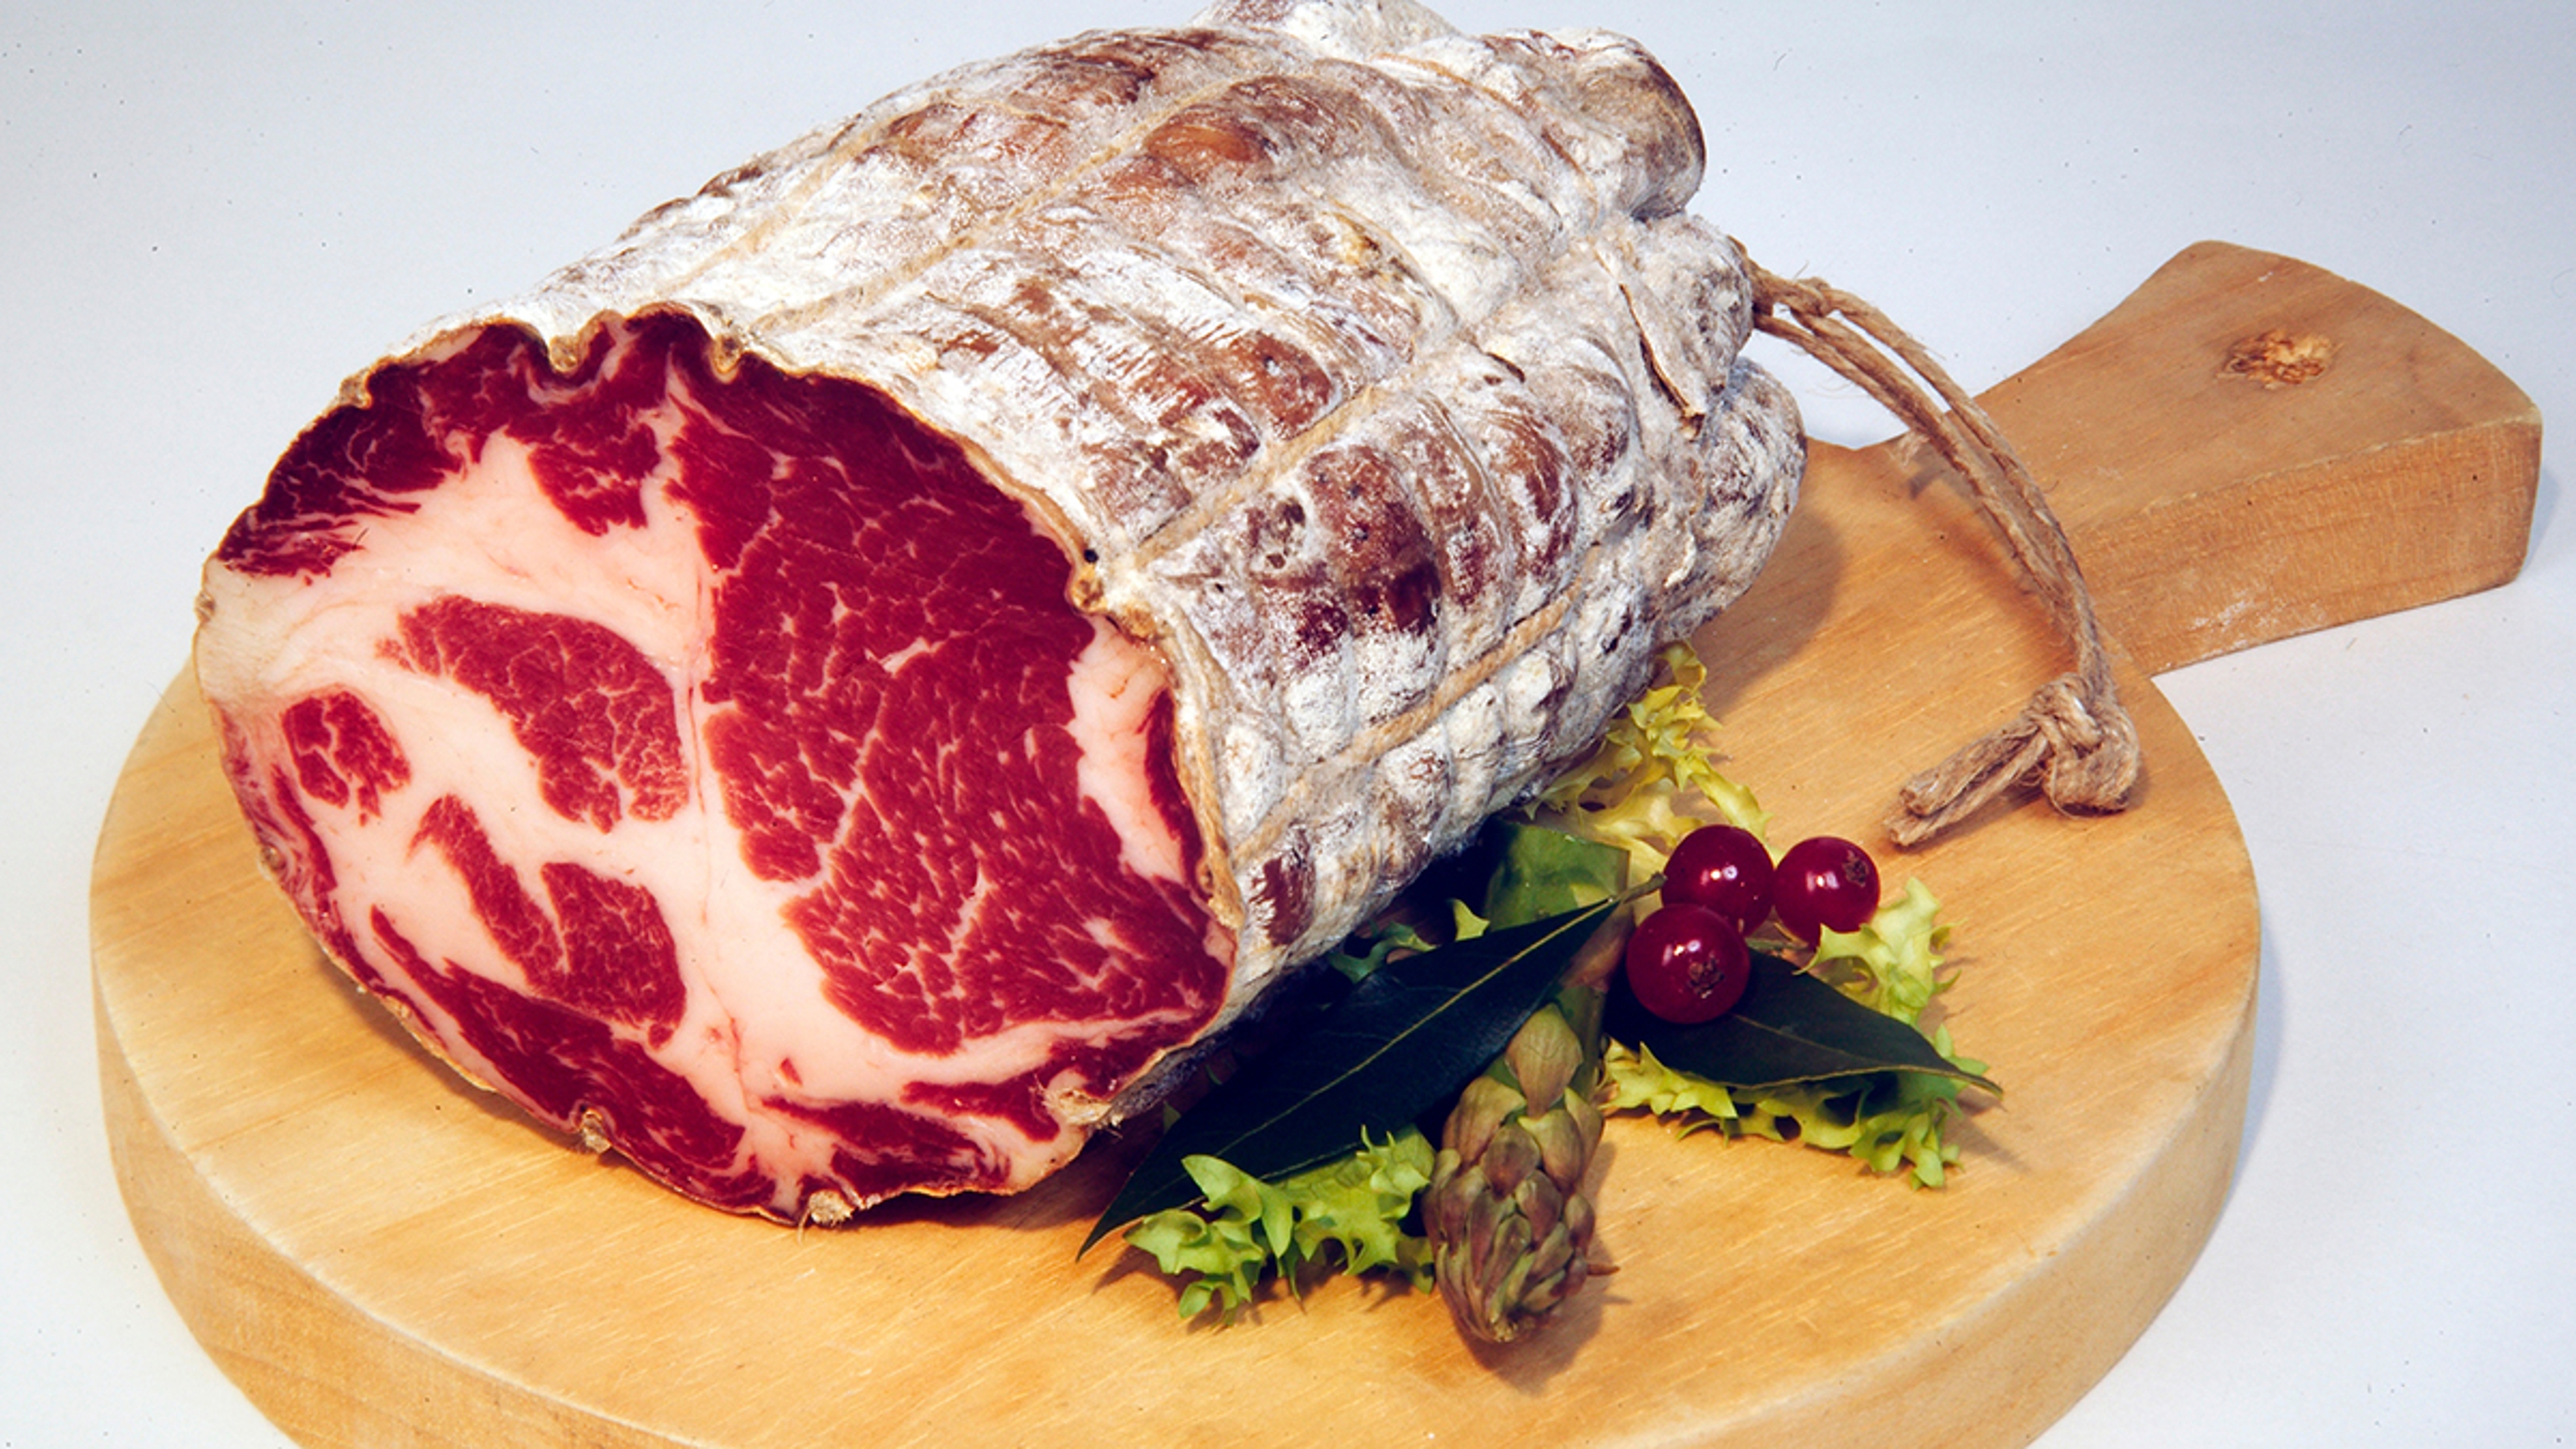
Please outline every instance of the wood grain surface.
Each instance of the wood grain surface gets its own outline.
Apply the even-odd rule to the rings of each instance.
[[[1887,866],[1925,879],[1946,902],[1959,981],[1943,1009],[1963,1051],[1989,1061],[2007,1096],[1975,1103],[1951,1187],[1921,1192],[1806,1148],[1674,1136],[1650,1120],[1614,1121],[1599,1193],[1602,1247],[1618,1265],[1552,1333],[1501,1351],[1463,1345],[1436,1300],[1341,1280],[1220,1329],[1177,1321],[1171,1288],[1114,1243],[1078,1259],[1074,1249],[1138,1143],[1111,1141],[1027,1195],[884,1208],[843,1231],[788,1230],[695,1207],[532,1126],[439,1068],[324,962],[257,868],[216,766],[204,711],[184,678],[147,722],[104,824],[93,880],[93,950],[108,1131],[129,1209],[168,1291],[209,1352],[279,1426],[307,1445],[664,1446],[1397,1443],[2015,1445],[2033,1438],[2118,1358],[2187,1271],[2223,1203],[2244,1119],[2259,939],[2254,883],[2221,785],[2142,669],[2121,679],[2148,749],[2148,778],[2128,814],[2073,821],[2024,802]],[[2501,582],[2519,566],[2536,483],[2538,417],[2516,388],[2443,333],[2361,289],[2289,260],[2208,244],[2182,254],[2101,323],[1987,396],[2062,509],[2128,657],[2156,668]],[[1763,581],[1700,638],[1731,773],[1760,791],[1781,840],[1822,830],[1871,838],[1898,781],[1997,720],[2061,664],[2058,648],[1954,482],[1905,444],[1816,450],[1807,498]]]

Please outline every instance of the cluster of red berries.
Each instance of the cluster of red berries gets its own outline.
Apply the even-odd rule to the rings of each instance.
[[[1626,948],[1625,970],[1630,989],[1647,1009],[1670,1022],[1691,1024],[1712,1020],[1736,1006],[1751,976],[1747,936],[1774,918],[1787,935],[1812,946],[1821,927],[1855,932],[1875,914],[1881,888],[1874,861],[1859,845],[1837,837],[1812,837],[1792,846],[1775,865],[1766,846],[1753,833],[1730,825],[1705,825],[1682,838],[1667,864],[1659,908],[1641,919]]]

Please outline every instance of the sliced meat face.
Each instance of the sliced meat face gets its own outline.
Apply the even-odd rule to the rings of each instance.
[[[1171,685],[1157,652],[1069,602],[1066,549],[950,442],[857,382],[791,377],[754,358],[720,378],[698,323],[663,314],[600,329],[577,368],[559,375],[527,334],[497,326],[375,377],[370,401],[333,412],[298,441],[218,553],[202,679],[224,715],[228,767],[278,874],[321,936],[444,1057],[553,1124],[609,1141],[654,1176],[707,1201],[794,1218],[821,1189],[857,1206],[898,1190],[1012,1189],[1061,1164],[1106,1099],[1207,1024],[1224,998],[1234,948],[1200,886],[1201,836],[1171,768]]]

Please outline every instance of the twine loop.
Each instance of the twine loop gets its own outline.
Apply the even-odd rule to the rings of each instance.
[[[2099,814],[2123,810],[2143,767],[2136,730],[2117,693],[2094,605],[2071,545],[2026,465],[1981,405],[1956,384],[1928,351],[1869,303],[1820,280],[1782,278],[1748,259],[1754,285],[1755,325],[1793,343],[1862,389],[1925,440],[1963,480],[2069,641],[2075,667],[2040,686],[2012,719],[1905,783],[1885,828],[1900,846],[1918,845],[1966,818],[2006,791],[2036,784],[2055,807],[2069,814]]]

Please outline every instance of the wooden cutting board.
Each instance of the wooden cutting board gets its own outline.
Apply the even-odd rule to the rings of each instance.
[[[2187,250],[2098,325],[1986,396],[2063,511],[2122,648],[2150,767],[2132,812],[2079,822],[2025,802],[1887,867],[1933,885],[1955,926],[1947,1023],[2008,1089],[1958,1131],[1966,1158],[1946,1191],[1918,1191],[1818,1151],[1613,1122],[1600,1194],[1601,1248],[1619,1264],[1552,1333],[1502,1351],[1464,1346],[1435,1299],[1340,1281],[1221,1329],[1176,1320],[1172,1289],[1116,1244],[1074,1254],[1132,1144],[1112,1143],[1023,1197],[888,1207],[841,1231],[783,1229],[694,1207],[533,1127],[440,1069],[325,964],[257,870],[217,769],[205,713],[183,678],[145,726],[106,819],[94,872],[93,939],[107,1127],[129,1209],[174,1303],[219,1363],[288,1434],[309,1445],[629,1446],[1352,1444],[1402,1443],[2020,1445],[2044,1429],[2121,1355],[2189,1268],[2223,1204],[2245,1120],[2259,937],[2253,879],[2223,789],[2146,674],[2193,658],[2504,582],[2520,565],[2536,487],[2539,420],[2527,397],[2454,339],[2364,289],[2282,258],[2211,244]],[[1897,782],[2011,711],[2062,657],[1953,480],[1906,445],[1816,450],[1806,501],[1760,585],[1700,638],[1732,771],[1776,812],[1775,836],[1874,833]]]

